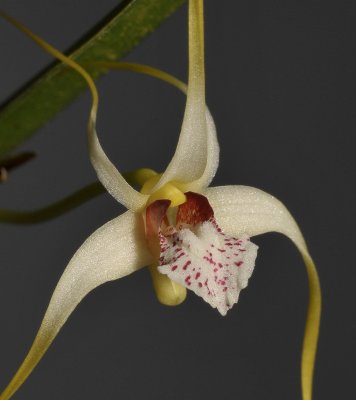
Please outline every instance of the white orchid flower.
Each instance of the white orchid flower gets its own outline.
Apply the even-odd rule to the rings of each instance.
[[[90,157],[99,179],[110,194],[129,210],[105,224],[92,234],[75,253],[56,286],[40,328],[28,354],[14,377],[0,396],[0,400],[7,400],[16,392],[40,360],[68,318],[79,303],[89,292],[103,283],[121,278],[149,265],[158,299],[164,304],[177,305],[185,299],[186,289],[190,289],[224,315],[238,299],[241,289],[245,288],[252,273],[258,247],[249,241],[251,237],[269,232],[279,232],[290,238],[299,250],[306,264],[309,282],[310,298],[302,359],[302,391],[304,400],[312,399],[312,380],[319,325],[321,303],[318,276],[302,235],[295,221],[283,204],[272,196],[256,188],[240,186],[209,187],[218,167],[219,150],[214,123],[205,103],[203,16],[203,0],[189,0],[189,76],[186,107],[178,144],[174,155],[166,170],[161,175],[149,170],[138,170],[135,180],[143,186],[140,192],[136,191],[123,177],[106,155],[99,142],[96,131],[96,121],[98,97],[94,82],[83,68],[44,42],[14,20],[9,19],[40,45],[77,71],[86,79],[93,96],[93,104],[89,121],[88,137]],[[184,90],[184,85],[165,74],[152,69],[142,67],[145,73],[155,74]]]

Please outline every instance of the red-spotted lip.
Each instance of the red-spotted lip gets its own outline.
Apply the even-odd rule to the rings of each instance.
[[[180,230],[182,226],[193,226],[204,222],[210,220],[214,217],[214,212],[207,199],[207,198],[200,194],[192,192],[185,193],[186,198],[186,202],[178,206],[176,217],[176,228]],[[163,200],[158,200],[149,205],[146,209],[146,235],[148,238],[157,237],[165,218],[171,202],[169,200],[161,199]]]
[[[177,210],[175,227],[179,230],[183,227],[195,226],[196,225],[212,219],[214,216],[214,212],[207,199],[207,198],[200,194],[192,192],[185,193],[186,198],[186,202],[179,206]],[[171,201],[162,199],[154,202],[146,208],[146,237],[150,251],[157,259],[159,255],[159,245],[158,240],[159,234],[163,227],[164,221],[167,228],[169,227],[168,220],[166,217],[168,209],[170,205]]]
[[[247,237],[236,238],[225,235],[216,223],[213,210],[208,201],[203,195],[191,192],[186,194],[186,202],[178,207],[175,226],[168,225],[167,211],[170,204],[170,200],[159,200],[151,204],[146,211],[146,235],[150,249],[158,264],[158,270],[169,277],[173,281],[193,291],[218,310],[223,316],[238,300],[240,291],[247,286],[247,281],[252,273],[257,252],[257,247]]]

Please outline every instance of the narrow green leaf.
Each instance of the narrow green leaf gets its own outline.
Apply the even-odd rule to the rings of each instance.
[[[12,150],[26,140],[48,121],[78,96],[86,87],[84,80],[77,74],[71,71],[61,63],[57,63],[42,73],[10,99],[0,108],[0,157]],[[146,36],[153,31],[186,0],[131,0],[123,2],[116,10],[116,14],[113,18],[108,17],[94,29],[95,33],[86,41],[70,52],[72,58],[78,63],[88,65],[94,61],[111,61],[119,59],[128,53]],[[88,67],[89,71],[96,79],[106,71]]]

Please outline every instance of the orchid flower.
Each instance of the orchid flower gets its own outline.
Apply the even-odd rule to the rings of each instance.
[[[88,136],[90,159],[99,179],[108,192],[129,210],[97,229],[81,246],[70,261],[55,289],[43,320],[32,346],[24,361],[7,387],[0,396],[0,400],[7,400],[18,390],[40,360],[68,318],[82,299],[92,290],[103,283],[121,278],[149,265],[155,291],[160,302],[167,305],[177,305],[185,299],[187,289],[191,290],[224,315],[237,302],[241,290],[245,288],[253,270],[258,247],[250,241],[251,237],[269,232],[279,232],[290,238],[297,247],[305,261],[309,282],[310,296],[302,359],[302,392],[304,400],[312,400],[312,379],[319,327],[321,300],[318,276],[313,262],[297,224],[284,205],[274,197],[258,189],[245,186],[209,187],[218,167],[219,149],[213,119],[205,103],[203,0],[189,0],[189,74],[186,107],[179,140],[175,153],[166,170],[160,174],[148,169],[137,170],[134,181],[142,186],[141,191],[135,190],[124,178],[108,158],[101,146],[96,131],[96,120],[98,105],[97,89],[91,77],[82,67],[49,45],[10,17],[5,17],[21,29],[41,46],[75,70],[87,81],[93,97],[93,103],[89,119]],[[167,74],[141,66],[142,71],[168,81],[185,91],[185,86]]]

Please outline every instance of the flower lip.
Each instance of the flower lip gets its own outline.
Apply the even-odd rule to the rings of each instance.
[[[200,223],[202,223],[214,217],[214,212],[207,199],[205,196],[192,192],[188,192],[184,194],[186,201],[178,206],[177,212],[175,220],[175,225],[177,229],[181,229],[187,226],[194,226]],[[172,201],[168,199],[163,198],[152,201],[146,208],[145,218],[146,226],[146,238],[149,243],[157,238],[161,230],[168,227],[169,230],[169,223],[167,213],[169,207],[172,207]]]
[[[223,315],[237,302],[241,290],[247,286],[248,280],[252,273],[257,253],[257,246],[250,242],[248,237],[235,238],[224,234],[214,219],[214,213],[207,198],[203,195],[187,191],[186,195],[187,201],[179,206],[176,215],[175,224],[170,225],[167,215],[170,202],[166,200],[157,200],[146,209],[146,237],[152,254],[159,262],[158,271],[173,281],[193,291]]]
[[[166,214],[171,202],[170,200],[157,200],[146,208],[146,217],[145,219],[146,223],[145,227],[146,231],[146,238],[149,249],[152,255],[157,259],[159,258],[159,244],[157,240],[158,234],[163,221],[166,217]]]
[[[209,219],[214,217],[214,212],[206,197],[200,194],[192,192],[185,193],[187,201],[181,205],[178,209],[176,220],[176,224],[179,230],[185,225],[195,225],[209,220]]]

